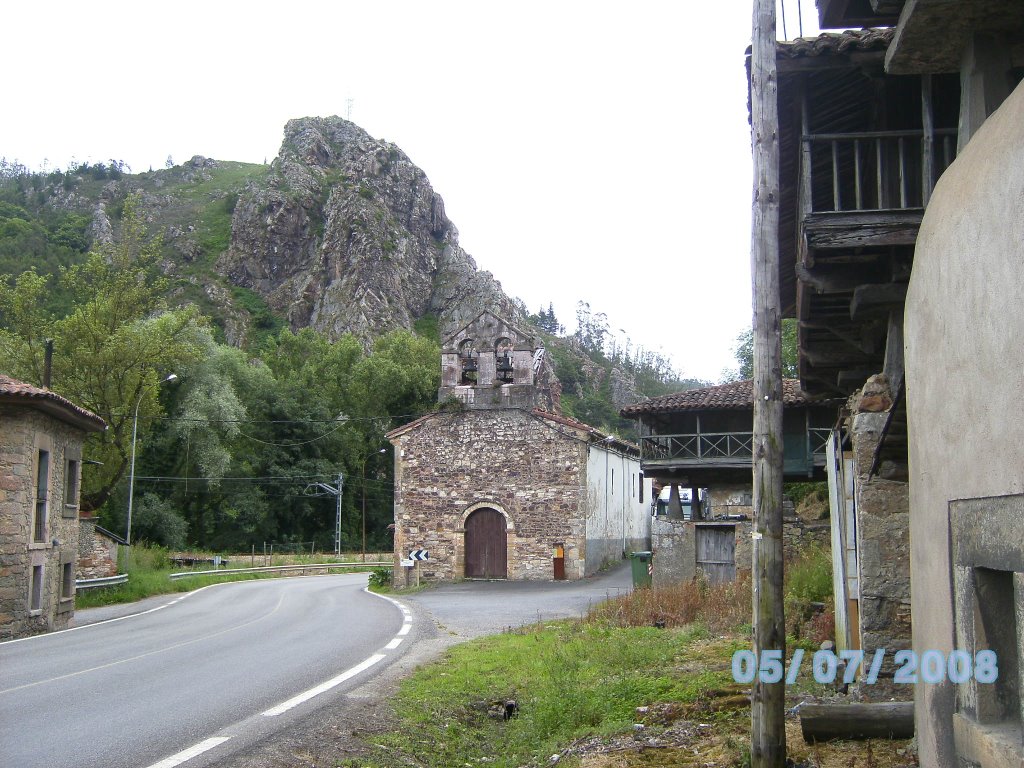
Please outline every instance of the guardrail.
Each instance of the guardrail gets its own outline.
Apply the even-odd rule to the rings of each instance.
[[[359,562],[306,564],[282,566],[266,566],[249,568],[221,569],[177,572],[170,574],[170,580],[177,580],[191,576],[208,575],[239,574],[265,572],[304,572],[308,570],[327,570],[340,568],[393,567],[394,561],[385,562]]]
[[[94,579],[76,579],[75,584],[76,590],[81,590],[114,585],[123,584],[128,582],[128,574],[120,574],[115,576],[92,578]]]

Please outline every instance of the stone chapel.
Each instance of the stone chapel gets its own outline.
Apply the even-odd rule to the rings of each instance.
[[[560,414],[558,382],[536,338],[489,312],[484,312],[442,342],[441,359],[442,375],[438,410],[394,430],[386,435],[395,448],[395,582],[404,585],[413,566],[425,580],[492,579],[529,580],[580,579],[634,551],[650,549],[651,482],[641,474],[638,446]],[[428,559],[403,566],[415,549],[429,552]]]

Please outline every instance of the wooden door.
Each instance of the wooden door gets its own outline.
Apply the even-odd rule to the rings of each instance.
[[[719,583],[735,580],[735,526],[696,526],[696,546],[697,568],[703,571],[710,583]]]
[[[502,579],[507,578],[507,535],[505,518],[499,511],[489,508],[481,508],[470,514],[465,523],[465,578],[493,578]]]

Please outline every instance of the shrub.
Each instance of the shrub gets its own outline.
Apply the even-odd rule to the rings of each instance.
[[[392,569],[381,567],[373,570],[369,576],[369,586],[377,588],[386,588],[390,586],[392,582]]]
[[[713,632],[735,629],[750,620],[752,600],[749,574],[743,573],[734,581],[711,585],[703,577],[684,583],[655,588],[636,590],[620,598],[608,601],[590,612],[588,619],[618,627],[654,626],[679,627],[694,623],[700,623]]]
[[[171,549],[179,549],[185,546],[188,524],[173,508],[170,503],[153,494],[146,493],[139,501],[132,522],[132,539],[138,541],[144,541]]]

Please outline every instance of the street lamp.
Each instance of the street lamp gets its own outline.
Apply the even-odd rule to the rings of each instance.
[[[136,448],[138,414],[142,397],[147,388],[143,388],[138,397],[134,411],[130,467],[129,488],[128,508],[127,513],[127,523],[125,539],[127,547],[131,545],[131,527],[133,504]],[[158,382],[157,386],[166,382],[175,380],[179,377],[172,372]]]
[[[369,455],[383,454],[387,451],[384,447],[372,454],[365,456],[362,462],[361,474],[362,486],[362,546],[361,551],[362,561],[365,562],[366,546],[366,505],[365,482],[365,468]]]

